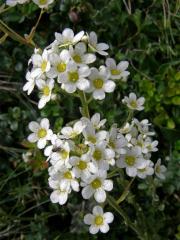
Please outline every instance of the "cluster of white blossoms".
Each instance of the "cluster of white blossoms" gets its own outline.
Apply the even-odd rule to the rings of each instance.
[[[106,43],[97,43],[97,35],[93,32],[86,34],[82,31],[75,35],[73,31],[67,28],[61,33],[55,33],[55,40],[47,48],[42,51],[40,49],[36,49],[29,62],[32,67],[30,71],[28,71],[26,76],[27,82],[24,87],[24,91],[28,91],[28,95],[31,93],[35,86],[40,90],[40,98],[38,107],[41,109],[52,99],[53,91],[56,85],[63,90],[70,94],[75,92],[82,91],[95,99],[100,100],[104,99],[106,93],[110,93],[115,90],[116,82],[119,79],[125,81],[130,73],[126,70],[128,66],[128,61],[121,61],[120,63],[116,64],[115,60],[111,58],[107,58],[104,65],[102,65],[98,68],[92,66],[92,65],[97,65],[97,61],[96,53],[104,56],[108,55],[106,51],[109,47]]]
[[[47,8],[49,4],[53,3],[55,1],[53,0],[32,0],[34,3],[40,7],[38,8]],[[6,0],[6,5],[14,7],[12,6],[14,6],[18,4],[23,4],[27,2],[30,2],[31,0]]]
[[[155,165],[151,160],[152,153],[157,151],[158,140],[153,141],[152,137],[155,133],[150,131],[150,122],[146,119],[140,121],[134,118],[119,128],[117,124],[113,124],[107,131],[105,124],[107,119],[101,119],[99,113],[95,113],[91,118],[85,115],[80,119],[70,123],[63,127],[60,132],[54,133],[50,128],[49,120],[45,118],[38,122],[29,122],[29,128],[32,132],[27,139],[33,143],[37,143],[37,147],[44,150],[44,154],[49,164],[49,186],[53,189],[50,198],[53,203],[65,204],[72,192],[79,192],[84,200],[93,200],[99,205],[95,205],[92,211],[93,214],[86,214],[84,218],[85,224],[90,225],[89,229],[90,233],[95,234],[99,231],[105,233],[110,229],[108,224],[112,222],[114,217],[112,213],[108,212],[103,212],[102,205],[106,205],[107,193],[113,190],[113,181],[107,177],[113,172],[124,168],[126,173],[129,177],[136,177],[143,179],[154,174],[163,180],[166,169],[159,160]],[[28,80],[23,89],[30,94],[36,85],[40,92],[40,98],[38,107],[42,109],[52,97],[54,86],[57,85],[66,92],[70,94],[74,93],[87,95],[89,99],[93,98],[99,100],[104,99],[106,93],[113,92],[116,85],[115,81],[119,79],[124,81],[130,73],[126,70],[128,66],[128,61],[122,61],[116,65],[115,59],[109,58],[105,59],[105,64],[97,68],[89,65],[96,62],[96,53],[106,57],[108,45],[104,43],[98,43],[96,34],[93,32],[86,34],[82,31],[75,35],[71,29],[66,29],[61,33],[55,33],[55,41],[42,51],[36,49],[29,62],[32,66],[31,70],[27,72],[26,79]],[[144,109],[143,105],[145,101],[144,97],[138,98],[134,93],[130,93],[129,97],[125,97],[122,101],[129,109],[130,113],[135,110],[140,111]]]

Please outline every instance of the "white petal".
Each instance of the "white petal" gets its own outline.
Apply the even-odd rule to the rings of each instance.
[[[85,90],[89,88],[90,84],[88,80],[86,79],[82,79],[77,83],[77,87],[81,90]]]
[[[56,203],[59,202],[59,190],[56,190],[52,192],[50,196],[50,199],[52,203]]]
[[[45,98],[41,98],[39,101],[38,106],[39,109],[41,109],[46,105],[47,101],[46,102]]]
[[[40,65],[42,61],[42,56],[38,54],[34,54],[32,57],[32,61],[33,65],[40,66]]]
[[[61,131],[62,134],[67,137],[68,136],[70,136],[72,132],[72,128],[70,127],[63,127]]]
[[[97,202],[101,203],[105,201],[106,199],[106,192],[102,189],[100,188],[99,190],[98,188],[94,194],[94,197]]]
[[[93,93],[94,100],[95,99],[101,100],[105,98],[105,94],[103,90],[95,90]]]
[[[108,80],[110,81],[105,82],[104,86],[105,92],[106,92],[110,93],[114,91],[116,84],[112,81]]]
[[[87,64],[93,63],[96,59],[96,58],[95,54],[87,53],[89,54],[85,54],[83,58],[84,63]]]
[[[95,32],[90,32],[89,38],[90,44],[95,45],[97,44],[97,36]]]
[[[107,58],[106,61],[106,66],[110,68],[111,69],[116,69],[116,63],[114,59],[112,58]]]
[[[45,146],[47,141],[45,140],[47,139],[42,138],[44,139],[39,139],[37,143],[37,146],[39,149],[43,149]]]
[[[89,186],[87,186],[83,188],[82,191],[82,195],[84,199],[88,199],[92,196],[94,192],[92,188]]]
[[[49,129],[49,120],[47,118],[43,118],[45,119],[42,119],[40,123],[41,127],[47,129],[45,130]]]
[[[84,223],[88,225],[89,225],[93,224],[94,220],[94,216],[91,214],[86,214],[84,217]]]
[[[97,50],[99,51],[103,51],[108,49],[109,47],[109,45],[105,43],[100,43],[98,44],[97,45]]]
[[[137,169],[132,167],[130,168],[131,167],[127,167],[126,170],[127,175],[131,177],[135,177],[137,174]]]
[[[38,123],[34,121],[30,122],[28,126],[31,131],[33,132],[37,132],[38,131],[40,127]]]
[[[45,156],[49,156],[51,154],[53,147],[51,144],[50,146],[46,147],[44,151],[44,154]]]
[[[64,83],[63,85],[63,89],[64,88],[66,92],[70,93],[74,93],[76,90],[76,85],[74,84],[68,83]]]
[[[38,138],[36,134],[34,133],[30,134],[28,137],[28,141],[33,143],[38,141]]]
[[[92,213],[93,211],[93,215],[103,215],[103,211],[102,207],[98,206],[96,206],[94,207]]]
[[[79,42],[83,36],[84,35],[84,31],[82,31],[77,34],[75,36],[73,40],[73,43]]]
[[[109,225],[105,223],[101,226],[100,227],[100,231],[103,233],[107,233],[109,230]]]
[[[104,180],[103,187],[106,191],[111,191],[113,188],[113,182],[110,180]]]
[[[127,61],[121,61],[117,66],[118,70],[123,71],[127,69],[129,65],[129,62]]]
[[[72,189],[77,192],[79,191],[79,184],[76,180],[72,180],[71,183]]]
[[[103,215],[106,223],[110,223],[113,222],[114,218],[114,215],[110,212],[105,212],[107,213],[103,213],[105,214]]]
[[[67,28],[65,29],[64,29],[62,33],[63,37],[67,40],[72,41],[74,37],[74,32],[71,30],[73,29]]]
[[[64,205],[67,201],[68,197],[68,193],[66,192],[61,192],[60,196],[59,197],[59,203],[60,205]]]
[[[83,77],[87,77],[90,73],[90,70],[88,66],[82,66],[84,67],[80,67],[79,70],[79,75]]]
[[[91,234],[95,234],[99,231],[99,227],[98,227],[95,225],[91,225],[89,229],[89,231]]]

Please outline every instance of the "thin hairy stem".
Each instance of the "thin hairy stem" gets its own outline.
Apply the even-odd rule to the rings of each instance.
[[[79,90],[78,93],[81,101],[82,107],[82,115],[85,117],[90,118],[88,106],[88,102],[86,98],[86,96],[84,92]]]

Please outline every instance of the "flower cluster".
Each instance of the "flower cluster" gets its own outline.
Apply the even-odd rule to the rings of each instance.
[[[155,133],[150,131],[150,122],[146,119],[140,121],[135,118],[129,119],[124,125],[119,128],[117,124],[113,124],[110,129],[106,129],[106,119],[101,119],[100,114],[96,113],[90,118],[88,115],[83,113],[83,117],[66,125],[58,132],[54,133],[50,128],[49,120],[45,118],[38,122],[29,122],[29,129],[33,132],[29,135],[28,140],[33,143],[37,143],[38,149],[44,149],[44,153],[49,163],[49,186],[53,189],[50,198],[53,203],[65,204],[72,192],[81,192],[82,199],[89,200],[94,200],[98,205],[95,205],[92,211],[93,214],[86,214],[84,218],[85,224],[90,225],[89,229],[90,233],[95,234],[99,231],[105,233],[110,229],[108,224],[112,222],[114,217],[112,213],[108,212],[104,212],[100,204],[104,204],[107,198],[107,192],[113,191],[113,182],[109,177],[111,173],[125,169],[126,174],[130,177],[136,177],[143,179],[154,174],[163,180],[166,169],[162,164],[160,160],[154,165],[151,159],[152,153],[157,151],[158,140],[153,141],[152,137]],[[52,98],[55,85],[60,89],[70,94],[76,93],[79,97],[87,95],[89,99],[101,100],[105,98],[105,94],[114,91],[117,80],[125,81],[130,72],[126,71],[128,65],[128,61],[122,61],[117,64],[113,58],[106,58],[105,63],[98,68],[89,65],[97,61],[97,53],[105,57],[107,54],[108,45],[104,43],[98,43],[96,34],[93,32],[86,34],[82,31],[75,35],[71,29],[66,29],[61,33],[55,33],[55,40],[43,51],[36,49],[29,62],[32,66],[31,70],[27,72],[26,76],[27,82],[23,89],[30,94],[35,86],[40,90],[40,98],[38,106],[40,109],[44,107],[48,101]],[[128,98],[127,95],[122,101],[129,109],[130,113],[143,110],[145,99],[142,97],[138,98],[134,93],[130,93]],[[27,161],[29,155],[23,157]]]
[[[39,6],[39,8],[47,8],[49,4],[53,3],[54,0],[32,0],[35,4]],[[6,0],[6,4],[9,6],[13,6],[12,7],[18,4],[23,4],[27,2],[29,2],[29,0]]]
[[[41,109],[49,102],[53,95],[53,90],[56,85],[66,92],[71,94],[80,91],[82,91],[95,99],[100,100],[104,99],[106,93],[110,93],[114,91],[116,85],[115,81],[119,79],[125,81],[129,74],[126,70],[128,66],[128,61],[122,61],[116,65],[115,59],[107,58],[104,65],[102,65],[98,68],[90,66],[96,61],[96,53],[102,55],[107,55],[106,50],[110,47],[104,43],[98,43],[96,34],[93,32],[86,34],[82,31],[75,35],[73,31],[67,28],[61,33],[55,33],[55,40],[43,51],[36,49],[29,62],[32,66],[31,71],[28,71],[26,76],[27,82],[24,87],[24,91],[27,91],[29,95],[36,85],[40,92],[40,98],[38,107]]]

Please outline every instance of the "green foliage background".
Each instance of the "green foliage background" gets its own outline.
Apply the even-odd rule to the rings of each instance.
[[[154,125],[159,143],[159,152],[153,155],[155,160],[160,157],[168,169],[166,181],[148,179],[144,181],[136,180],[127,198],[121,205],[133,221],[137,220],[137,225],[147,232],[149,240],[170,240],[180,239],[180,225],[178,228],[178,210],[180,200],[178,193],[180,186],[179,154],[180,146],[178,126],[180,122],[179,114],[180,96],[180,72],[178,71],[180,46],[178,41],[180,26],[179,1],[157,0],[136,1],[130,0],[83,0],[56,0],[51,8],[43,15],[33,40],[42,48],[48,45],[54,38],[54,32],[60,32],[66,27],[71,27],[75,31],[96,31],[101,42],[107,42],[110,46],[110,55],[118,61],[126,59],[131,63],[129,69],[131,73],[127,83],[119,84],[114,94],[109,94],[106,99],[98,104],[93,101],[90,107],[91,113],[98,111],[108,120],[109,124],[116,122],[121,125],[125,118],[125,109],[121,103],[122,96],[132,91],[136,92],[138,96],[144,96],[146,99],[145,112],[138,114],[139,119],[148,118]],[[22,45],[8,37],[0,46],[0,162],[0,239],[51,240],[108,239],[109,237],[113,240],[122,239],[130,240],[139,238],[128,227],[118,215],[111,227],[111,231],[107,235],[90,236],[82,223],[83,214],[92,207],[80,204],[80,198],[73,195],[67,205],[63,207],[50,203],[49,198],[50,190],[47,183],[47,168],[41,152],[37,151],[30,165],[22,161],[22,154],[29,146],[23,141],[28,135],[27,125],[30,121],[35,120],[39,117],[49,117],[55,130],[59,130],[64,123],[79,118],[79,103],[76,99],[61,95],[56,102],[48,104],[40,113],[37,107],[37,93],[29,97],[22,91],[22,87],[25,82],[25,77],[28,61],[33,51],[30,47]],[[28,34],[38,18],[40,10],[32,3],[24,5],[19,5],[6,12],[0,14],[0,18],[9,26],[21,35]],[[114,195],[118,197],[124,188],[124,183],[120,177],[118,180],[119,188],[114,190]],[[4,37],[2,31],[0,36]]]

